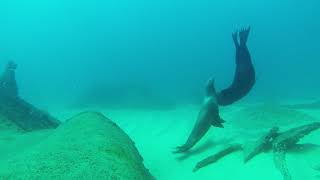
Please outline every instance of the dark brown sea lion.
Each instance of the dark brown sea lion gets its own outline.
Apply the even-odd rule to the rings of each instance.
[[[250,30],[250,26],[249,28],[241,30],[240,32],[236,32],[232,34],[233,39],[236,49],[236,68],[233,82],[229,87],[221,91],[217,96],[218,104],[224,106],[229,105],[239,100],[248,94],[251,89],[255,83],[255,71],[251,59],[250,53],[246,44]],[[240,40],[238,42],[238,35]]]

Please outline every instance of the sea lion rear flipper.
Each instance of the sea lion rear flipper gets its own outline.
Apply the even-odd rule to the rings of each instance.
[[[232,84],[228,87],[217,93],[217,98],[218,104],[222,106],[226,106],[238,101],[248,94],[251,90],[256,81],[255,76],[255,71],[251,60],[251,56],[248,47],[246,45],[251,28],[249,27],[241,29],[240,31],[237,31],[232,34],[233,40],[236,47],[236,54],[235,58],[236,68],[234,78]]]
[[[249,35],[250,29],[250,25],[248,28],[244,29],[243,29],[239,32],[240,46],[245,46]]]
[[[238,38],[238,32],[234,32],[233,34],[232,32],[232,37],[235,45],[237,49],[239,47]]]

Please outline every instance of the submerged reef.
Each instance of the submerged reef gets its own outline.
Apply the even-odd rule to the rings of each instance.
[[[286,152],[296,144],[300,141],[300,139],[312,132],[320,128],[320,122],[315,122],[317,123],[313,123],[290,129],[289,130],[279,134],[279,135],[275,137],[272,148],[274,157],[274,161],[276,168],[280,171],[283,176],[284,180],[291,180],[291,176],[287,167],[286,160]]]
[[[7,65],[3,73],[0,77],[0,114],[13,124],[23,131],[31,131],[41,129],[55,128],[61,123],[49,114],[35,107],[31,104],[19,97],[17,83],[16,84],[15,71],[17,66],[14,62],[10,61]]]
[[[196,171],[203,167],[216,162],[220,159],[229,154],[236,151],[243,150],[244,154],[244,162],[248,161],[257,155],[263,152],[271,150],[273,151],[273,156],[275,167],[280,171],[282,175],[284,180],[291,180],[291,176],[288,169],[286,161],[286,155],[287,151],[294,147],[300,140],[300,139],[314,131],[320,128],[320,121],[312,123],[293,128],[283,132],[278,132],[279,128],[275,127],[271,129],[265,134],[256,141],[252,142],[244,143],[243,145],[239,144],[235,144],[229,145],[220,151],[211,156],[210,156],[199,162],[195,165],[194,171]]]
[[[54,130],[50,135],[40,142],[33,146],[27,147],[21,152],[5,158],[2,163],[4,165],[0,169],[0,179],[113,179],[118,180],[122,179],[131,180],[150,180],[154,178],[145,167],[143,163],[143,159],[140,155],[134,143],[125,132],[112,121],[100,113],[94,112],[83,112],[71,118]]]

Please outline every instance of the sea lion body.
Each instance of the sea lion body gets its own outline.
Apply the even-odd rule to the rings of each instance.
[[[219,112],[219,108],[217,102],[217,97],[216,92],[214,87],[214,83],[212,79],[211,78],[208,82],[207,87],[207,93],[205,99],[204,97],[204,102],[201,108],[196,122],[185,144],[181,146],[177,147],[176,153],[181,153],[186,151],[193,147],[208,131],[212,125],[213,126],[223,128],[223,124],[225,121],[220,118]]]
[[[233,39],[236,49],[236,68],[233,82],[232,83],[228,88],[223,90],[219,93],[217,98],[218,100],[218,104],[224,106],[229,105],[239,100],[248,94],[249,92],[252,88],[255,83],[255,71],[251,60],[251,56],[247,46],[246,44],[250,30],[250,28],[243,30],[239,32],[233,33]],[[238,34],[239,36],[240,41],[238,43]]]

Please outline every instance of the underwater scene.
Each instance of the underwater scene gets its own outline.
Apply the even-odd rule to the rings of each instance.
[[[276,0],[267,1],[259,0],[111,0],[0,0],[0,180],[152,180],[204,180],[209,179],[224,180],[320,180],[320,1]]]

